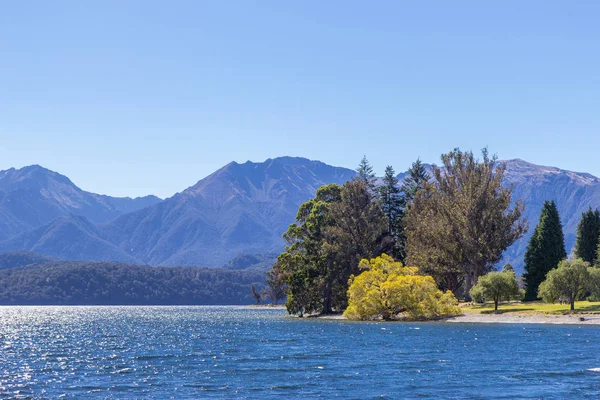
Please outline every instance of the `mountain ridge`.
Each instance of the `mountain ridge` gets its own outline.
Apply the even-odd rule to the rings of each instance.
[[[0,171],[0,240],[5,240],[9,238],[46,224],[59,217],[74,214],[84,216],[95,224],[107,222],[126,212],[130,212],[148,206],[155,204],[161,200],[155,196],[146,196],[142,198],[119,198],[87,192],[79,188],[67,177],[59,173],[37,165],[31,165],[18,169],[13,168],[6,170]]]
[[[278,157],[259,162],[229,163],[180,192],[162,201],[120,214],[111,220],[98,223],[84,215],[84,220],[78,219],[74,213],[66,214],[0,242],[0,251],[31,250],[40,249],[52,256],[71,259],[87,259],[100,257],[104,261],[111,257],[124,262],[167,266],[182,265],[221,267],[241,255],[278,253],[284,245],[281,235],[294,220],[299,205],[312,197],[320,186],[331,183],[342,184],[356,175],[356,171],[301,157]],[[589,207],[600,207],[600,179],[588,173],[579,173],[554,167],[541,166],[519,159],[503,161],[507,165],[505,184],[514,186],[513,199],[522,198],[526,204],[524,215],[530,226],[529,233],[505,252],[504,261],[512,263],[518,271],[522,270],[524,250],[535,226],[544,200],[556,200],[564,227],[567,251],[574,246],[576,227],[582,212]],[[65,230],[76,238],[85,238],[81,242],[58,240]],[[7,184],[0,171],[0,204],[3,191]],[[59,174],[60,178],[52,178],[64,184],[71,181]],[[49,248],[48,242],[64,248]],[[405,171],[397,175],[402,180],[406,175]],[[0,206],[0,223],[4,209]],[[78,258],[77,249],[84,251]],[[105,201],[117,201],[109,196]],[[48,237],[56,234],[57,238]]]

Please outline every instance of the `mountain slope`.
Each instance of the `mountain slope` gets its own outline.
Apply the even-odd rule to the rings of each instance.
[[[341,184],[355,176],[354,171],[300,158],[283,157],[259,163],[230,163],[186,190],[166,200],[120,216],[105,224],[96,225],[86,219],[73,216],[62,216],[42,226],[0,242],[0,251],[26,250],[61,258],[93,260],[112,260],[168,266],[181,265],[220,267],[231,261],[230,268],[236,268],[270,253],[279,254],[284,244],[281,235],[294,220],[299,205],[314,196],[317,188],[328,183]],[[522,272],[524,252],[537,221],[544,200],[554,200],[557,204],[564,226],[567,252],[571,251],[575,241],[576,227],[582,212],[589,207],[600,207],[600,179],[588,174],[535,165],[521,160],[508,160],[505,184],[514,186],[513,199],[521,198],[525,203],[525,218],[529,221],[530,231],[506,252],[504,261],[511,262],[518,272]],[[62,194],[60,212],[66,212],[65,204],[81,204],[75,200],[85,195],[65,189],[52,192]],[[22,208],[23,215],[10,213],[10,217],[21,216],[16,222],[35,220],[41,210],[26,202]],[[125,208],[117,199],[89,194],[92,201],[101,201],[107,206],[101,210],[111,210],[115,207]],[[69,184],[60,181],[60,175],[50,187]],[[4,208],[0,207],[0,222],[14,221],[9,218],[2,219]],[[4,192],[3,181],[0,175],[0,195]],[[55,203],[44,201],[41,206]]]
[[[107,240],[104,232],[82,216],[62,216],[43,226],[16,236],[6,241],[0,243],[0,253],[26,251],[42,255],[55,257],[67,260],[79,260],[83,259],[101,261],[118,261],[136,263],[135,259]]]
[[[46,224],[59,217],[73,214],[83,216],[95,223],[105,223],[126,212],[130,212],[156,203],[161,200],[154,196],[134,199],[126,198],[117,198],[85,192],[72,183],[67,177],[34,164],[20,169],[11,169],[0,172],[0,240],[4,240],[16,235]]]
[[[575,244],[577,227],[582,213],[590,207],[595,208],[600,208],[600,179],[590,174],[562,170],[558,168],[535,165],[522,160],[508,160],[505,181],[507,185],[513,185],[513,199],[523,199],[525,206],[524,216],[530,225],[526,236],[516,243],[506,252],[504,261],[509,262],[520,272],[523,267],[523,257],[530,238],[538,222],[543,202],[547,200],[554,200],[557,205],[565,235],[565,245],[567,253],[571,252]]]
[[[344,183],[356,174],[352,170],[330,166],[323,163],[302,158],[283,157],[259,163],[247,162],[243,164],[230,163],[188,189],[156,205],[119,217],[106,226],[112,241],[141,261],[155,265],[193,265],[214,267],[221,266],[239,254],[257,254],[279,252],[283,246],[282,234],[290,223],[294,221],[299,205],[312,197],[320,186],[331,183]]]

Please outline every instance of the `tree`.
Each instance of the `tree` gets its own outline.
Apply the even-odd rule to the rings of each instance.
[[[363,157],[359,164],[357,168],[358,178],[364,182],[371,191],[374,191],[375,187],[375,172],[374,174],[373,169],[365,155]]]
[[[390,320],[405,317],[409,319],[429,319],[457,315],[461,313],[457,306],[458,302],[451,292],[442,293],[437,287],[432,277],[420,275],[418,267],[405,267],[399,262],[395,262],[389,255],[383,254],[381,256],[370,260],[364,259],[360,261],[360,268],[365,271],[356,277],[351,277],[348,291],[349,305],[344,314],[349,319],[371,320],[378,319]]]
[[[277,305],[279,301],[285,299],[285,283],[282,275],[277,265],[267,273],[266,286],[263,290],[264,294],[264,298],[270,299],[273,305]]]
[[[579,258],[574,260],[563,260],[559,263],[558,267],[549,271],[545,280],[540,284],[538,295],[546,302],[554,303],[559,299],[564,298],[569,301],[571,311],[575,310],[575,301],[587,291],[594,289],[592,276],[596,276],[589,263]]]
[[[483,302],[487,299],[492,299],[494,302],[494,310],[497,311],[499,302],[503,299],[509,300],[519,295],[519,289],[517,280],[514,271],[508,270],[500,272],[492,272],[480,277],[476,285],[471,289],[470,294],[473,299],[479,298]]]
[[[442,281],[444,271],[449,272],[460,271],[465,283],[465,296],[468,300],[471,286],[477,282],[478,277],[493,269],[494,265],[500,261],[503,252],[526,232],[526,224],[521,218],[524,206],[520,200],[512,204],[512,187],[503,186],[506,165],[497,161],[496,157],[489,157],[486,149],[482,150],[483,161],[476,159],[472,152],[466,152],[456,149],[450,153],[442,155],[443,168],[433,166],[434,181],[418,191],[409,207],[406,221],[407,243],[407,261],[412,264],[422,265],[429,273],[428,264],[419,264],[420,261],[433,263],[432,271],[439,275],[435,280]]]
[[[260,292],[256,289],[254,285],[251,285],[251,288],[252,296],[255,301],[257,305],[260,304],[261,300],[262,297]]]
[[[405,178],[402,189],[407,204],[411,203],[414,198],[419,190],[423,189],[427,183],[431,180],[431,175],[427,171],[426,166],[418,158],[412,165],[407,172],[408,176]]]
[[[283,236],[287,244],[283,253],[278,258],[274,267],[275,272],[279,275],[288,288],[286,307],[289,313],[304,315],[305,313],[322,312],[325,306],[325,312],[330,312],[333,301],[334,285],[336,281],[336,272],[329,269],[336,267],[329,262],[323,247],[326,229],[335,222],[330,215],[330,207],[341,200],[341,187],[333,184],[319,188],[314,198],[302,204],[299,209],[296,218],[296,223],[291,224]]]
[[[503,266],[502,270],[503,272],[506,271],[512,271],[514,274],[514,269],[512,265],[513,264],[507,263]]]
[[[594,266],[596,267],[600,267],[600,240],[598,245],[597,252],[597,258],[596,258]]]
[[[587,211],[583,213],[577,229],[577,237],[575,249],[575,256],[591,264],[595,262],[598,256],[598,249],[600,245],[600,211],[596,210],[592,211],[591,206]]]
[[[560,261],[565,259],[567,255],[565,250],[562,226],[556,204],[552,201],[545,201],[542,208],[539,222],[534,231],[527,248],[525,255],[525,269],[524,278],[526,286],[526,290],[525,301],[531,301],[538,298],[538,288],[541,282],[545,280],[548,272],[557,267]]]
[[[366,182],[361,179],[353,179],[343,185],[340,194],[340,201],[331,205],[329,216],[333,223],[326,228],[323,249],[325,256],[324,261],[328,267],[325,277],[326,282],[331,282],[326,287],[332,291],[327,297],[331,299],[332,303],[324,302],[323,312],[331,312],[331,307],[341,311],[347,304],[347,285],[350,275],[358,273],[358,265],[361,259],[375,257],[391,246],[391,239],[387,234],[387,223],[380,204],[373,196]]]
[[[404,198],[401,190],[398,186],[398,180],[395,175],[395,172],[392,166],[387,166],[385,172],[383,179],[383,183],[379,188],[379,200],[384,214],[387,221],[387,232],[392,240],[392,246],[389,252],[396,260],[403,261],[405,256],[405,238],[403,226],[403,215],[405,204]]]

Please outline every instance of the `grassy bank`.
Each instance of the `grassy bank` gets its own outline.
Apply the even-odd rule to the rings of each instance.
[[[505,314],[509,313],[528,314],[534,314],[538,313],[545,314],[561,315],[570,314],[600,314],[600,302],[579,301],[575,303],[575,312],[570,311],[569,304],[561,304],[557,303],[553,304],[541,302],[520,302],[500,303],[498,311],[494,311],[494,305],[492,301],[485,304],[481,304],[461,303],[460,306],[464,314]]]

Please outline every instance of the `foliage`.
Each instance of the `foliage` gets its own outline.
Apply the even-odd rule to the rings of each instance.
[[[331,307],[342,311],[347,306],[347,285],[350,275],[358,273],[358,266],[361,259],[366,257],[371,258],[380,254],[393,245],[392,240],[387,234],[387,223],[381,207],[379,201],[374,198],[365,182],[357,178],[344,184],[341,191],[340,201],[331,205],[330,217],[333,222],[326,229],[323,249],[327,256],[328,274],[324,275],[326,286],[332,293],[333,297],[336,301]],[[330,312],[327,302],[324,302],[323,312]]]
[[[517,280],[514,271],[508,270],[500,272],[491,272],[479,278],[478,282],[470,291],[471,297],[479,302],[485,302],[485,300],[490,299],[494,301],[495,310],[498,310],[498,305],[501,300],[509,300],[518,296],[519,296],[519,289]]]
[[[559,263],[558,267],[549,271],[545,280],[539,286],[538,296],[542,298],[545,302],[553,303],[560,299],[564,299],[568,301],[570,305],[570,309],[574,310],[575,301],[587,291],[595,289],[596,285],[593,278],[597,277],[597,273],[591,268],[589,263],[579,258],[574,260],[564,260]]]
[[[524,277],[526,285],[526,291],[525,300],[530,301],[538,298],[538,288],[541,282],[545,280],[548,272],[552,269],[557,267],[560,261],[566,258],[566,254],[562,226],[556,205],[554,201],[545,201],[542,210],[539,222],[535,229],[528,246],[525,255],[525,272]]]
[[[267,273],[266,285],[263,291],[263,298],[270,300],[273,305],[277,305],[279,301],[285,299],[285,295],[286,291],[285,283],[278,269],[274,268]]]
[[[506,271],[512,271],[514,274],[514,269],[512,265],[513,264],[507,263],[503,266],[502,270],[503,272]]]
[[[442,293],[437,287],[432,277],[420,275],[419,269],[415,267],[404,267],[400,262],[396,262],[389,256],[384,254],[371,260],[361,259],[360,268],[364,270],[359,276],[350,278],[350,286],[348,290],[349,305],[344,314],[349,319],[371,320],[380,319],[389,320],[401,318],[414,319],[429,319],[457,315],[461,313],[457,306],[458,302],[451,292]]]
[[[477,281],[478,277],[491,270],[501,258],[503,252],[526,232],[526,224],[521,218],[523,207],[521,201],[512,202],[512,188],[502,186],[506,165],[497,162],[496,157],[489,157],[486,149],[482,150],[483,161],[477,160],[472,152],[464,152],[456,149],[442,156],[443,168],[433,166],[434,181],[417,192],[408,210],[406,221],[407,243],[407,262],[423,266],[425,272],[434,276],[440,287],[456,291],[464,278],[465,285],[465,295],[468,299],[471,285]]]
[[[595,262],[598,257],[598,249],[600,245],[600,211],[596,209],[593,212],[591,206],[587,211],[583,213],[577,229],[577,236],[575,248],[575,256],[591,264]]]
[[[376,177],[373,168],[366,157],[367,156],[363,156],[356,170],[358,175],[357,178],[365,183],[368,189],[372,192],[375,190],[375,185]]]
[[[8,269],[35,264],[39,265],[51,262],[56,260],[52,258],[25,251],[20,251],[16,252],[9,252],[0,254],[0,270],[4,269]]]
[[[399,182],[395,175],[395,172],[392,166],[386,166],[385,173],[382,184],[379,188],[379,200],[387,222],[387,235],[392,239],[392,244],[389,250],[390,255],[399,261],[403,261],[405,257],[405,238],[403,225],[403,221],[405,202],[402,192],[398,185]]]
[[[257,290],[253,284],[252,283],[250,288],[251,290],[252,297],[255,301],[257,305],[260,304],[262,297],[261,293]]]
[[[236,270],[244,270],[253,269],[265,271],[269,270],[279,254],[272,253],[254,254],[243,253],[236,256],[223,266],[223,269]]]
[[[15,304],[26,305],[189,305],[252,304],[251,285],[258,287],[264,286],[264,271],[233,271],[192,267],[156,267],[107,262],[50,261],[44,263],[9,269],[0,271],[0,304],[7,305]]]
[[[347,306],[348,280],[351,275],[359,273],[358,266],[361,259],[374,257],[386,251],[401,256],[403,247],[402,210],[403,205],[401,193],[397,186],[398,182],[391,167],[387,168],[383,187],[376,191],[374,187],[375,178],[369,163],[364,157],[358,169],[358,177],[345,183],[342,187],[335,185],[324,186],[318,190],[315,198],[301,205],[294,224],[290,226],[284,235],[287,245],[284,251],[278,258],[272,270],[287,287],[287,298],[286,307],[289,313],[296,314],[327,313],[344,310]]]
[[[286,306],[289,313],[302,315],[306,313],[319,312],[323,311],[323,304],[327,308],[332,308],[336,301],[333,297],[333,287],[337,282],[336,271],[330,269],[337,267],[330,262],[323,248],[326,228],[335,222],[330,215],[330,209],[332,205],[340,201],[342,188],[337,185],[327,185],[318,189],[315,197],[301,205],[297,214],[296,223],[291,224],[283,236],[287,243],[285,250],[278,258],[275,265],[277,271],[289,289]]]
[[[408,174],[404,181],[402,189],[405,199],[406,203],[411,203],[418,192],[424,188],[427,183],[431,180],[431,175],[427,172],[426,167],[418,158],[412,165],[407,172]]]

